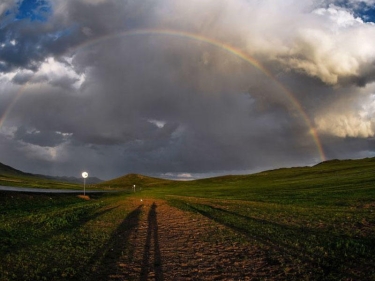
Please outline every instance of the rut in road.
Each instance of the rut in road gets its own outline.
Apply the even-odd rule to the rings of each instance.
[[[138,280],[143,281],[152,280],[255,280],[273,276],[270,280],[276,280],[275,276],[280,276],[279,269],[275,266],[267,264],[266,253],[256,246],[243,245],[229,240],[224,240],[207,239],[212,232],[219,231],[225,227],[197,214],[192,214],[170,206],[164,200],[137,200],[133,199],[134,210],[142,209],[142,213],[137,224],[127,235],[127,248],[118,259],[114,268],[106,280]],[[122,244],[115,247],[124,247]]]

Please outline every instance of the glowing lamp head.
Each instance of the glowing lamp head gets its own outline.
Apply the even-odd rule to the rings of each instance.
[[[82,175],[83,178],[87,178],[88,177],[88,173],[87,172],[83,172]]]

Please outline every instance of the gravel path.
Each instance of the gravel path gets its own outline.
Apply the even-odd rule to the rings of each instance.
[[[231,231],[200,215],[182,211],[168,205],[164,200],[135,200],[131,203],[134,209],[143,209],[138,221],[133,223],[133,228],[126,234],[129,244],[117,261],[115,269],[107,280],[236,280],[281,280],[282,273],[278,272],[278,266],[268,264],[265,251],[255,246],[248,246],[232,241],[223,239],[219,240],[215,238],[220,231]]]

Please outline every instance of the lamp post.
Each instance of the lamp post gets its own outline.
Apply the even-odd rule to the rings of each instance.
[[[85,181],[88,176],[88,173],[87,172],[83,172],[82,175],[82,176],[84,180],[84,197],[85,195]]]

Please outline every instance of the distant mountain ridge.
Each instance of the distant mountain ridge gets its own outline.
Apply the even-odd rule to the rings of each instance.
[[[66,176],[59,177],[57,176],[49,176],[39,175],[46,178],[63,182],[76,183],[78,184],[83,183],[83,178],[79,178],[71,176],[70,177]],[[102,182],[104,181],[96,177],[89,177],[87,178],[86,179],[86,184],[97,184]]]
[[[34,175],[30,173],[26,173],[16,169],[10,166],[6,165],[2,163],[0,163],[0,175],[19,175],[32,176]]]
[[[319,177],[323,177],[329,174],[339,174],[345,171],[352,173],[357,173],[360,177],[362,172],[371,169],[375,169],[375,158],[365,158],[363,159],[350,159],[340,160],[334,159],[322,162],[314,166],[300,167],[282,168],[264,171],[258,173],[246,175],[226,175],[212,178],[208,178],[191,181],[189,182],[199,182],[203,184],[210,183],[226,183],[230,184],[236,182],[253,180],[259,177],[268,177],[271,185],[273,181],[278,181],[286,177],[306,177],[310,178]],[[6,165],[0,163],[0,185],[21,186],[43,187],[60,186],[63,188],[76,188],[82,185],[84,179],[73,177],[56,177],[26,173]],[[93,188],[108,189],[131,189],[136,184],[136,188],[165,186],[178,182],[173,180],[151,177],[138,174],[128,174],[117,178],[106,181],[93,177],[86,179],[86,184],[94,185]],[[190,183],[186,181],[186,186]]]
[[[61,182],[79,184],[83,183],[83,179],[82,178],[72,177],[62,176],[64,177],[54,176],[50,176],[38,174],[27,173],[16,169],[10,166],[0,163],[0,175],[3,179],[4,180],[5,178],[20,177],[24,178],[25,177],[30,178],[30,180],[34,180],[43,179]],[[96,177],[88,177],[86,180],[86,184],[97,184],[102,182],[104,181]]]

